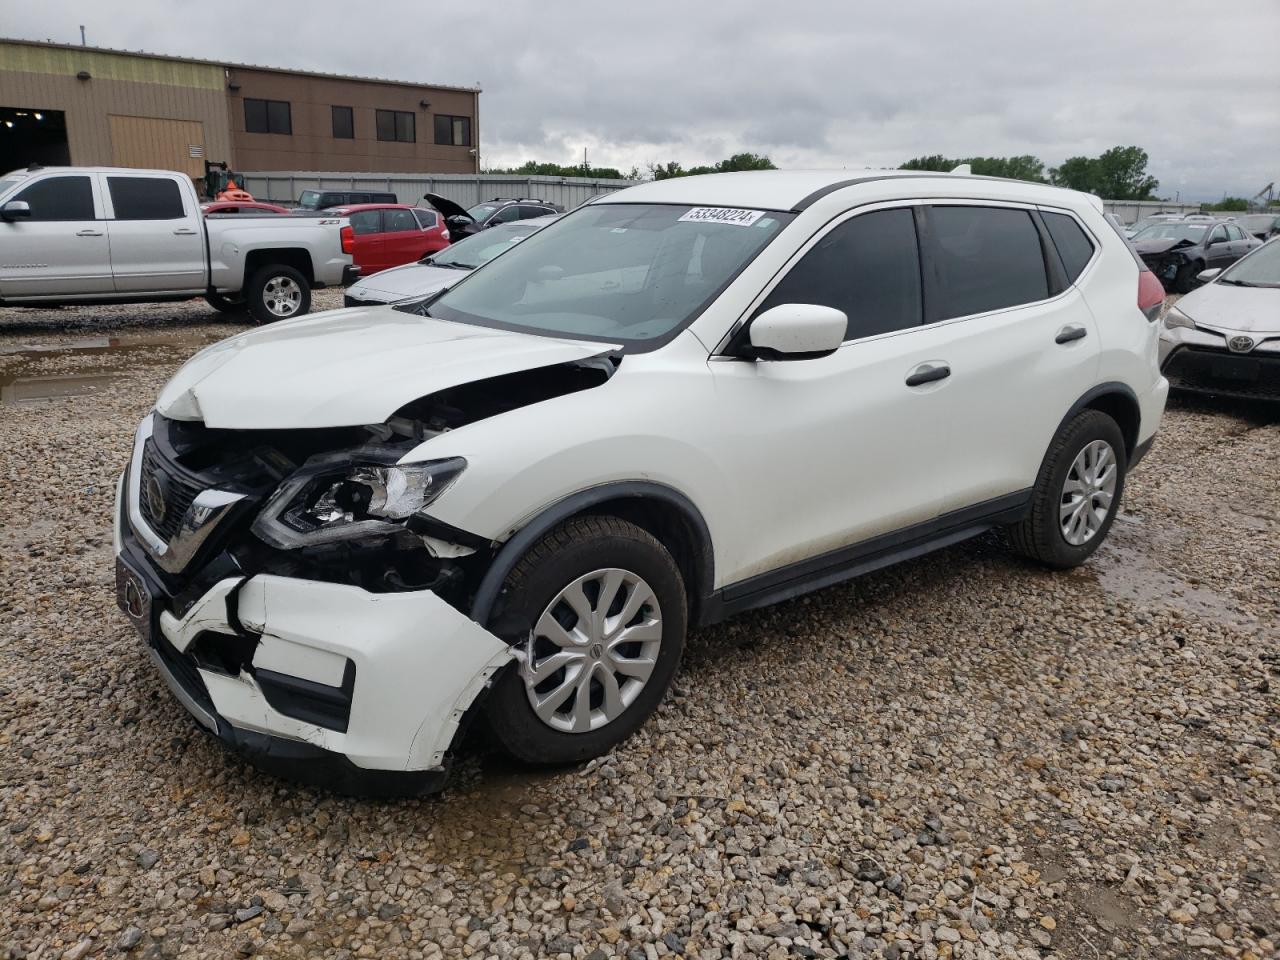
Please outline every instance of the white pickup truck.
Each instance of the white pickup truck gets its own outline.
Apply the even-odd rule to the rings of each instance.
[[[0,306],[174,301],[200,295],[222,312],[246,309],[259,324],[307,313],[313,288],[349,282],[359,274],[352,264],[353,233],[345,218],[299,218],[276,215],[262,216],[204,217],[191,179],[176,172],[102,167],[35,167],[0,176]]]

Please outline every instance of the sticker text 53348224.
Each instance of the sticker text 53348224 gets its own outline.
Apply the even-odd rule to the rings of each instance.
[[[764,215],[764,211],[729,208],[709,207],[692,208],[678,219],[679,221],[710,222],[741,226],[750,226]]]

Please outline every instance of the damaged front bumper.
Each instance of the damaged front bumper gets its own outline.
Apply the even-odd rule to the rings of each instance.
[[[117,491],[114,531],[118,603],[146,641],[150,655],[168,686],[201,726],[266,770],[329,788],[361,793],[421,792],[442,786],[450,750],[468,712],[499,669],[513,658],[509,646],[428,589],[376,594],[356,586],[268,574],[244,575],[235,570],[176,596],[141,539],[153,531],[135,529],[124,476]]]

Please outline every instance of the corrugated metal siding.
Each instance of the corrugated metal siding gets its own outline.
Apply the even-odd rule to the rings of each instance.
[[[65,111],[71,162],[78,165],[112,165],[114,160],[110,119],[111,115],[200,122],[204,124],[206,154],[210,160],[232,160],[230,126],[227,113],[227,98],[224,90],[105,79],[92,70],[93,78],[87,81],[47,73],[10,71],[4,62],[0,66],[0,104],[11,107]],[[11,49],[33,49],[15,46]]]
[[[269,172],[244,172],[245,188],[257,198],[285,202],[294,201],[303,190],[316,189],[392,191],[402,203],[416,203],[427,193],[436,193],[465,207],[496,197],[525,197],[542,199],[572,209],[597,194],[616,191],[634,185],[637,181],[593,178],[519,177],[499,175],[469,175],[349,174],[333,172],[273,171]]]
[[[113,115],[109,118],[112,144],[113,165],[130,167],[155,168],[180,171],[194,177],[204,176],[204,125],[198,121],[176,120]]]

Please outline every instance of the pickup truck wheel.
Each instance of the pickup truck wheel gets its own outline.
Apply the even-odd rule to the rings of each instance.
[[[507,578],[494,620],[513,629],[499,631],[516,637],[517,662],[501,676],[485,705],[488,725],[502,747],[517,760],[534,764],[567,764],[600,756],[636,731],[661,702],[679,665],[686,630],[687,609],[684,585],[675,562],[662,544],[642,528],[612,516],[573,519],[552,530],[519,561]]]
[[[204,298],[209,305],[220,312],[227,313],[244,312],[246,305],[243,295],[208,294]]]
[[[1123,435],[1113,418],[1097,410],[1085,410],[1070,421],[1055,439],[1043,463],[1033,492],[1030,513],[1025,519],[1007,528],[1008,538],[1015,552],[1052,568],[1067,569],[1080,565],[1095,551],[1107,535],[1119,507],[1128,467]]]
[[[264,324],[308,313],[311,297],[310,287],[305,277],[296,269],[286,265],[278,264],[261,268],[252,276],[246,289],[246,297],[250,314],[257,323]]]

